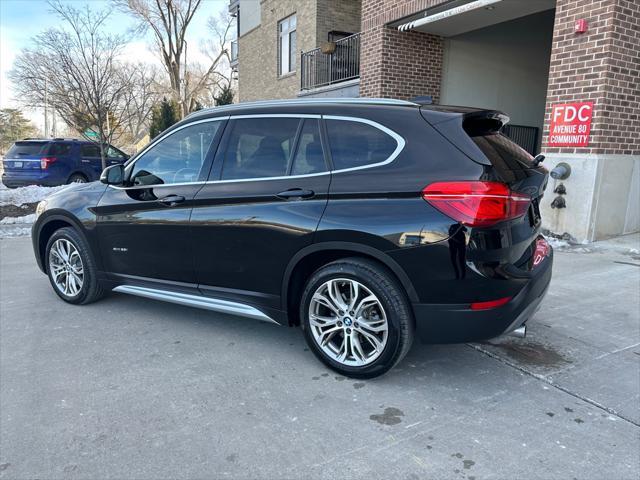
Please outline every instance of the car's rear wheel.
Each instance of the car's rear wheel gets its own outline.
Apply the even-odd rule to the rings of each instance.
[[[87,304],[98,299],[104,294],[97,278],[97,271],[93,257],[86,241],[76,230],[70,227],[66,227],[55,231],[47,243],[45,258],[47,273],[54,290],[60,297],[67,302],[75,304]]]
[[[399,362],[409,350],[413,339],[414,323],[409,303],[403,290],[393,275],[383,267],[371,261],[357,258],[347,258],[329,264],[316,271],[309,280],[303,293],[300,313],[307,342],[316,356],[328,366],[342,374],[356,378],[371,378],[383,374]]]
[[[67,182],[68,184],[77,183],[86,183],[88,182],[87,178],[83,175],[77,173],[70,176]]]

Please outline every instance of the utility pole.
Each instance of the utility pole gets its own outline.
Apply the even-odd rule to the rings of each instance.
[[[49,132],[48,111],[48,81],[46,75],[45,77],[45,90],[44,95],[45,99],[44,112],[44,136],[47,137],[49,136]]]

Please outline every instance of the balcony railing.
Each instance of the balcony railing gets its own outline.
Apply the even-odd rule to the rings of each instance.
[[[231,66],[235,65],[238,61],[238,42],[239,41],[235,40],[230,42],[230,60]]]
[[[328,54],[323,53],[319,47],[315,49],[301,54],[301,90],[307,90],[336,83],[345,81],[359,77],[360,55],[360,33],[355,34],[336,41],[335,52]]]

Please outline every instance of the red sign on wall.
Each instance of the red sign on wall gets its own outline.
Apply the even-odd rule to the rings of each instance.
[[[593,102],[579,102],[581,103],[560,104],[554,105],[551,114],[551,119],[548,142],[548,147],[559,146],[584,147],[589,145],[589,139],[593,108]]]

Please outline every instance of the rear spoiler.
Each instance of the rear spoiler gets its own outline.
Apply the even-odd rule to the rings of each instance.
[[[491,110],[483,110],[485,111],[480,111],[464,114],[462,118],[462,126],[469,136],[475,136],[499,132],[509,121],[510,119],[507,115],[499,111]]]
[[[491,163],[470,138],[476,136],[497,133],[511,120],[505,113],[495,110],[487,110],[458,107],[443,107],[429,108],[421,107],[420,110],[423,117],[428,123],[468,157],[477,163],[485,165],[491,165]]]

